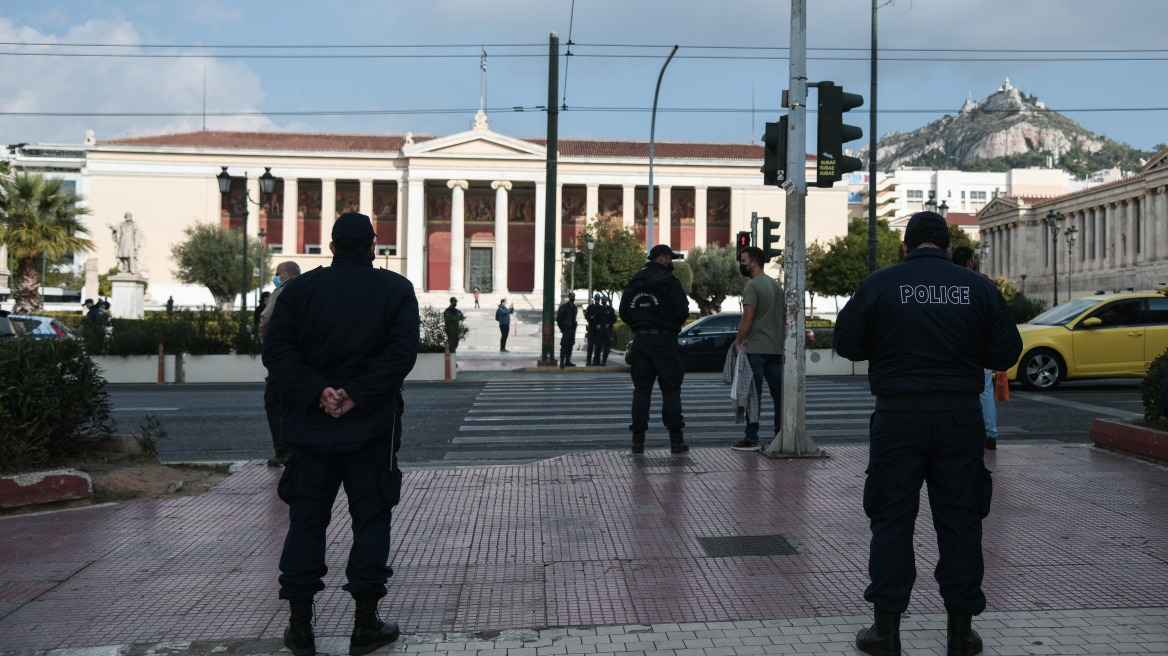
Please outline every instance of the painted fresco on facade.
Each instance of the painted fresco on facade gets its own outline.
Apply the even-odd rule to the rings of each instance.
[[[620,187],[607,187],[601,186],[598,190],[598,216],[605,218],[614,217],[623,218],[623,189]]]
[[[426,198],[426,218],[427,222],[435,221],[444,222],[449,222],[451,219],[451,213],[452,199],[450,191],[446,190],[436,190],[427,189]]]
[[[732,243],[730,233],[730,190],[724,189],[709,189],[707,197],[707,232],[706,241],[710,244],[728,245]]]
[[[375,231],[377,235],[377,245],[396,245],[397,220],[398,216],[397,187],[394,183],[373,182],[373,208],[375,224]]]
[[[335,218],[339,218],[343,214],[349,212],[360,212],[360,206],[359,199],[360,189],[359,182],[355,181],[337,181],[335,185],[336,192],[335,209]]]
[[[693,188],[673,188],[671,198],[671,221],[670,226],[672,247],[677,250],[687,251],[695,247],[695,193]]]
[[[464,222],[469,223],[489,223],[493,225],[495,217],[494,206],[496,194],[494,190],[472,188],[464,191]]]
[[[238,230],[243,228],[245,184],[245,180],[241,178],[232,178],[228,193],[221,196],[221,224],[224,228]]]
[[[301,180],[298,186],[298,206],[299,230],[297,252],[302,253],[306,252],[306,245],[313,245],[320,246],[323,253],[327,245],[321,243],[321,216],[322,184],[320,180]]]
[[[530,223],[534,223],[535,217],[535,205],[534,190],[526,189],[513,189],[509,194],[509,208],[508,223],[523,222]]]
[[[282,245],[284,224],[283,215],[284,181],[277,178],[273,193],[266,198],[264,203],[260,210],[260,228],[265,233],[264,240],[265,245]]]
[[[587,225],[587,215],[586,192],[585,188],[578,186],[570,186],[564,185],[561,191],[561,247],[573,247],[577,235],[585,230]]]

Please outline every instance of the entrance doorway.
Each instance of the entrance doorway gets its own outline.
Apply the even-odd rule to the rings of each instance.
[[[493,291],[492,267],[493,257],[493,247],[469,247],[468,252],[468,287],[467,291],[473,291],[476,287],[483,293],[489,293]]]

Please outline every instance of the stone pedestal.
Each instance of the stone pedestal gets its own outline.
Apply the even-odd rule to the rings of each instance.
[[[110,302],[111,317],[118,318],[143,319],[144,315],[144,306],[145,290],[147,282],[145,278],[137,274],[127,274],[124,273],[110,276],[112,291]]]

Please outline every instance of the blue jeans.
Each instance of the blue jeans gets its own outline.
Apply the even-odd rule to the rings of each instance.
[[[989,438],[996,438],[998,433],[996,422],[996,412],[995,397],[993,379],[993,372],[987,369],[985,372],[985,385],[980,397],[983,419],[985,426],[985,435]]]
[[[901,613],[906,611],[916,575],[913,539],[922,483],[926,483],[940,557],[934,573],[947,609],[979,614],[987,603],[981,588],[984,571],[982,548],[982,520],[990,510],[992,487],[989,471],[984,467],[984,430],[976,408],[968,410],[904,412],[875,410],[870,419],[870,454],[862,503],[871,527],[869,570],[871,582],[863,597],[885,613]]]
[[[782,426],[781,417],[782,355],[774,354],[748,354],[748,360],[751,367],[755,389],[759,402],[759,409],[761,415],[762,403],[762,389],[764,378],[769,388],[774,407],[774,432],[778,433]],[[759,422],[747,423],[745,434],[746,441],[752,444],[759,444]]]

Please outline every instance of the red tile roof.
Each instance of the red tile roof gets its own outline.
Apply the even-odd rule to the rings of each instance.
[[[97,145],[166,148],[196,148],[295,151],[396,153],[406,144],[404,135],[361,135],[265,132],[232,132],[200,131],[167,135],[149,136],[99,141]],[[654,156],[661,159],[762,161],[763,157],[762,145],[730,143],[655,142]],[[559,155],[566,157],[607,158],[649,158],[649,142],[579,139],[559,139]],[[521,140],[543,147],[547,145],[545,138],[526,138]],[[414,135],[414,142],[421,143],[438,137]],[[807,155],[807,161],[814,161],[814,155]]]
[[[949,212],[946,217],[946,221],[950,224],[954,224],[962,226],[978,226],[980,223],[975,214],[953,212]]]
[[[1092,193],[1093,192],[1127,183],[1144,177],[1144,174],[1135,174],[1128,177],[1079,190],[1062,195],[1043,199],[1043,203],[1051,201],[1062,200]]]

